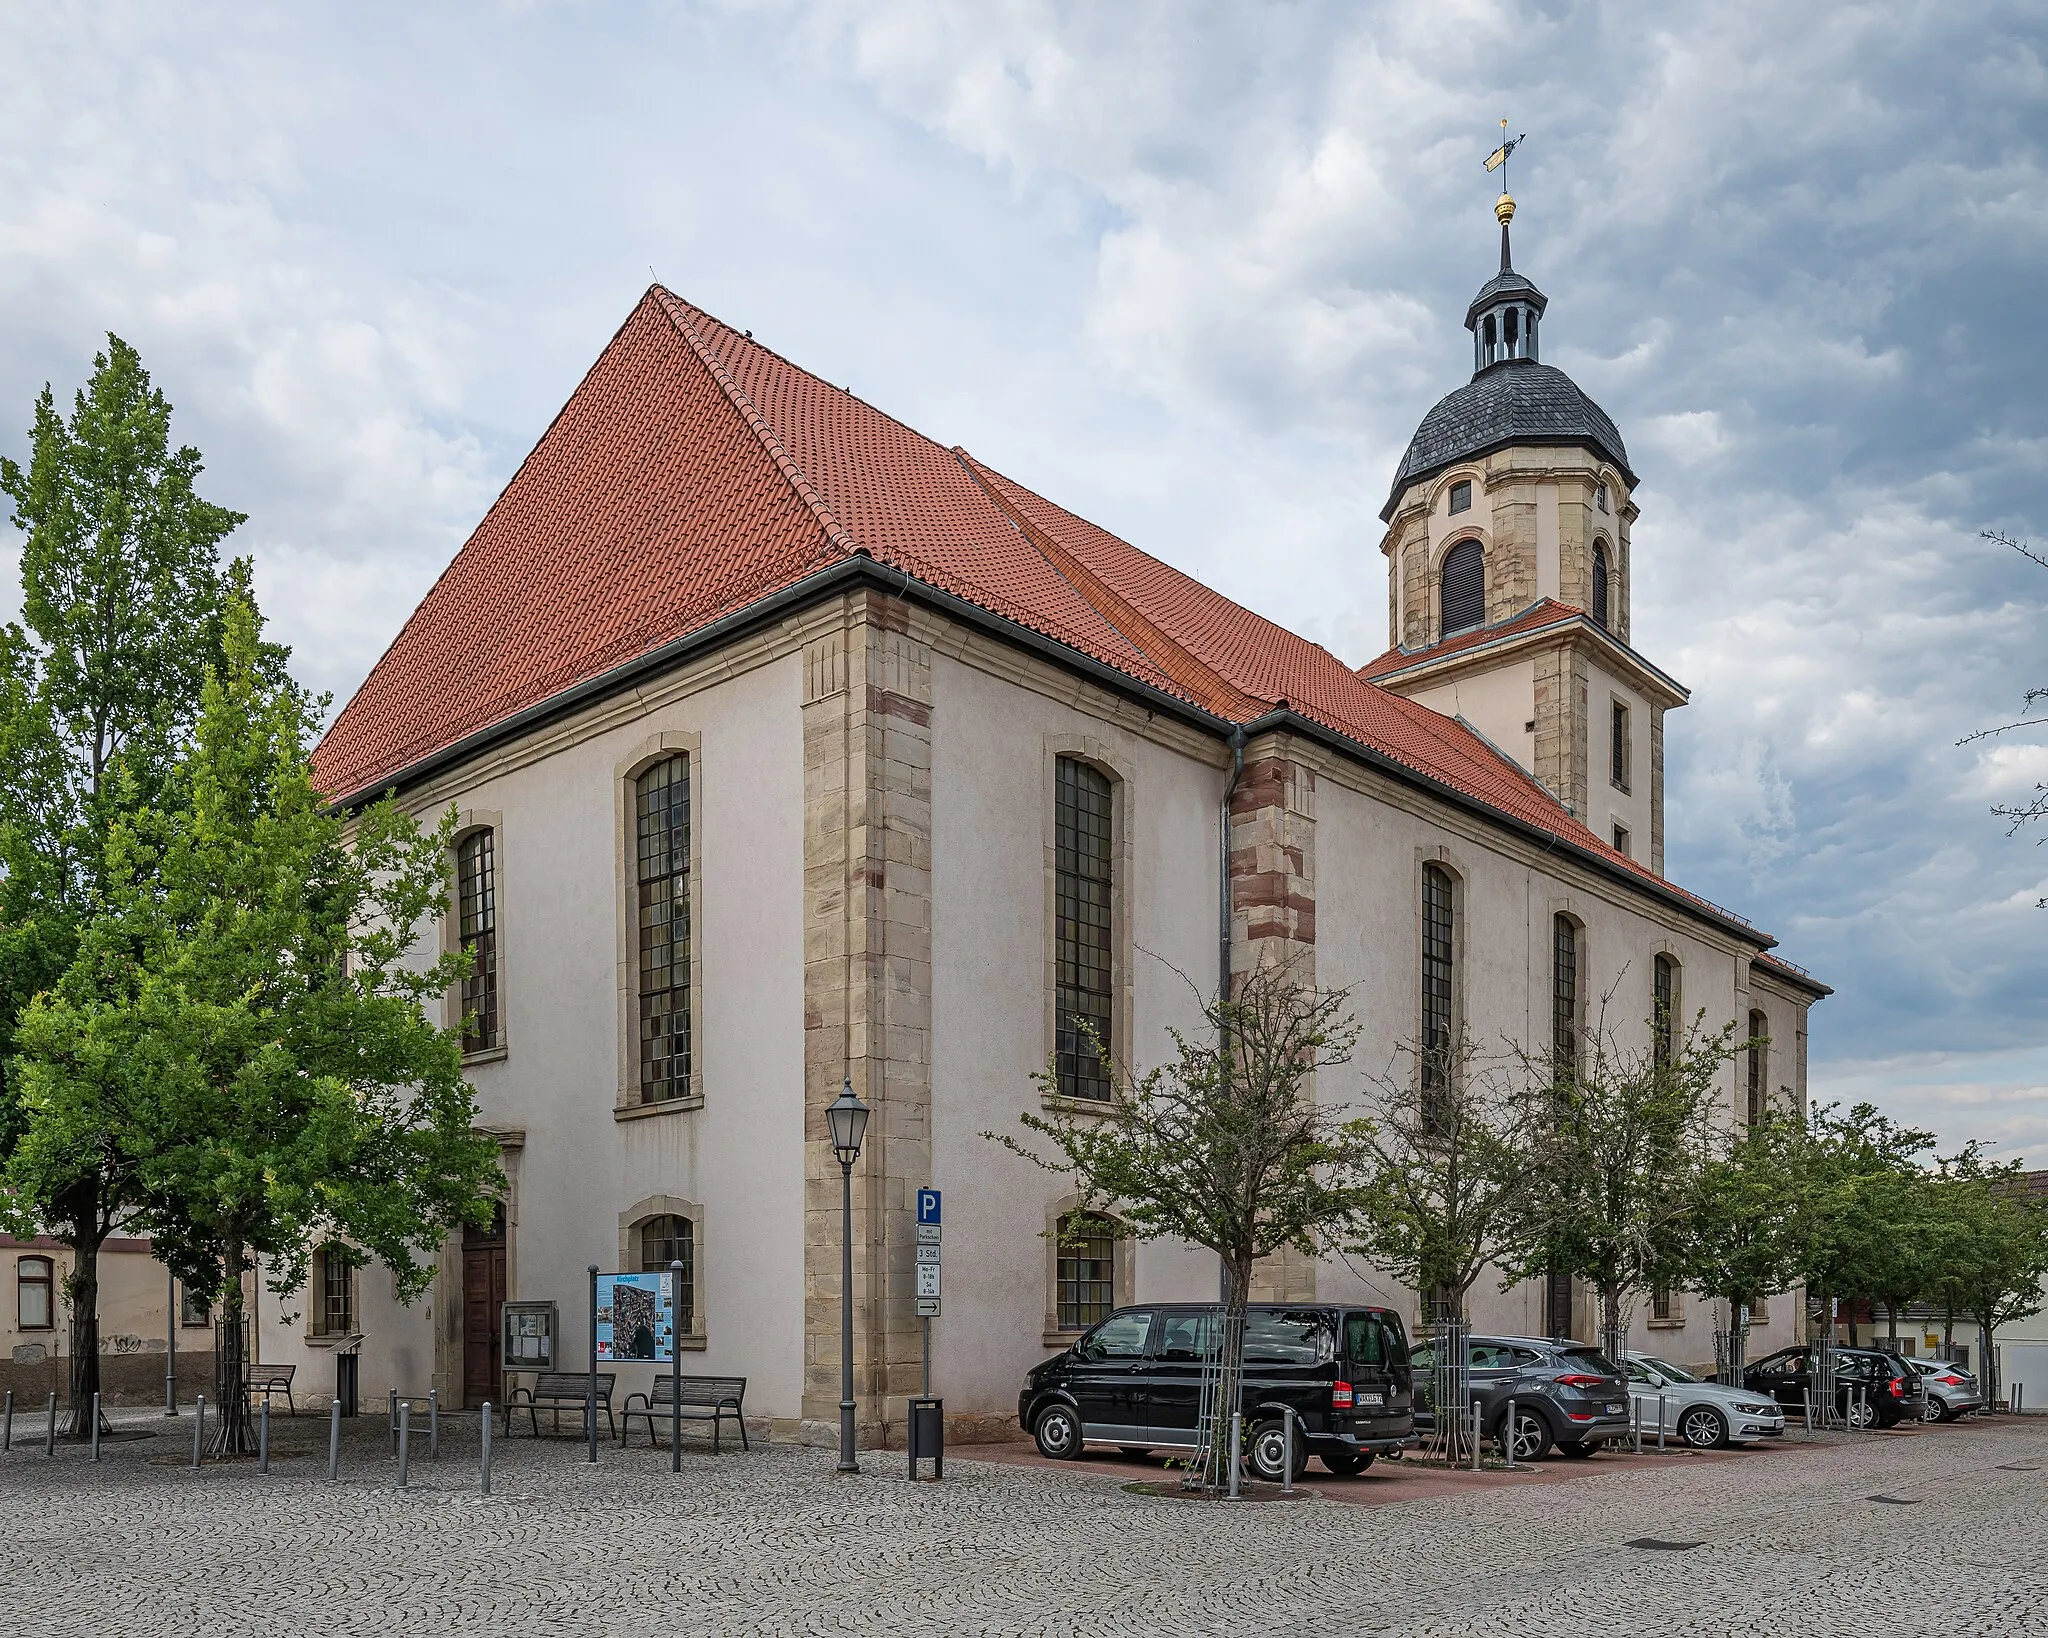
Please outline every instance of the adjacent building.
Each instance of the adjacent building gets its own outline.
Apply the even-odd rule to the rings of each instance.
[[[914,1191],[944,1191],[944,1285],[932,1369],[957,1433],[1007,1433],[1021,1373],[1121,1301],[1214,1296],[1215,1259],[1190,1247],[1133,1241],[1112,1215],[1062,1234],[1063,1185],[988,1139],[1046,1098],[1085,1106],[1105,1092],[1086,1031],[1138,1063],[1157,1061],[1222,977],[1274,958],[1352,997],[1368,1046],[1352,1069],[1319,1076],[1319,1098],[1350,1103],[1396,1048],[1462,1037],[1577,1052],[1599,1020],[1639,1044],[1657,1016],[1729,1020],[1768,1042],[1729,1073],[1730,1119],[1804,1095],[1807,1008],[1827,989],[1773,953],[1769,935],[1664,878],[1664,722],[1686,691],[1629,643],[1636,477],[1614,423],[1538,350],[1547,298],[1510,266],[1504,215],[1501,267],[1469,309],[1476,373],[1423,419],[1386,502],[1390,649],[1360,670],[1145,554],[967,452],[937,443],[660,287],[650,288],[322,742],[318,775],[345,805],[391,790],[421,816],[459,812],[445,939],[475,956],[475,978],[446,1004],[509,1183],[499,1223],[448,1244],[433,1291],[406,1310],[376,1273],[319,1256],[305,1300],[268,1308],[259,1348],[324,1383],[323,1347],[362,1334],[364,1390],[501,1398],[500,1305],[554,1300],[567,1339],[583,1336],[587,1268],[686,1267],[689,1368],[747,1376],[749,1410],[788,1437],[837,1420],[840,1184],[822,1113],[846,1081],[876,1111],[856,1176],[858,1397],[870,1431],[898,1423],[920,1377]],[[1480,1325],[1591,1334],[1590,1298],[1565,1280],[1475,1292]],[[1416,1314],[1416,1297],[1352,1260],[1275,1260],[1264,1295],[1382,1300]],[[1637,1321],[1664,1355],[1711,1361],[1715,1312],[1666,1292]],[[1773,1300],[1752,1351],[1795,1335],[1794,1301]]]

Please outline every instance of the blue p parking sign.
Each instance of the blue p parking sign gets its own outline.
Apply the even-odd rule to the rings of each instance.
[[[917,1223],[937,1225],[941,1223],[941,1195],[939,1190],[928,1188],[920,1188],[917,1192]]]

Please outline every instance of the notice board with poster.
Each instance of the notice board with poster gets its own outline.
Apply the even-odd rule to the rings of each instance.
[[[507,1372],[541,1372],[555,1370],[558,1323],[558,1305],[552,1301],[507,1302],[503,1304],[502,1369]]]
[[[675,1356],[675,1274],[671,1271],[599,1274],[596,1279],[596,1354],[599,1361],[640,1361],[671,1364]]]

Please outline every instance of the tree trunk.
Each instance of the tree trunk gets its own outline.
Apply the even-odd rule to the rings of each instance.
[[[1979,1314],[1978,1318],[1981,1357],[1978,1375],[1987,1403],[1996,1406],[2000,1388],[1998,1364],[1993,1338],[1995,1327],[1988,1315]]]
[[[1626,1291],[1617,1283],[1603,1280],[1600,1287],[1601,1319],[1601,1349],[1613,1363],[1621,1367],[1626,1349],[1626,1328],[1621,1305]]]
[[[97,1265],[101,1239],[89,1213],[86,1221],[79,1222],[73,1244],[75,1267],[64,1288],[70,1305],[69,1328],[70,1359],[68,1376],[69,1400],[66,1438],[74,1442],[87,1442],[91,1439],[93,1398],[102,1388],[100,1339],[98,1327],[98,1294]]]
[[[1857,1307],[1858,1299],[1850,1298],[1845,1305],[1845,1314],[1848,1331],[1848,1345],[1852,1347],[1858,1346]]]
[[[1225,1294],[1220,1364],[1220,1382],[1206,1477],[1217,1487],[1227,1486],[1230,1478],[1232,1416],[1242,1404],[1244,1325],[1252,1280],[1253,1258],[1234,1255],[1224,1258]],[[1241,1461],[1244,1449],[1241,1445],[1238,1454]]]
[[[224,1237],[223,1284],[217,1309],[216,1386],[218,1416],[212,1450],[218,1456],[248,1455],[255,1449],[246,1386],[245,1309],[243,1279],[246,1266],[246,1249],[238,1233]]]
[[[1954,1356],[1954,1329],[1955,1315],[1953,1303],[1945,1308],[1943,1331],[1943,1358],[1952,1360]]]

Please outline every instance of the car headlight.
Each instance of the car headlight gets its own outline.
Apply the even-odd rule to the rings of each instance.
[[[1738,1403],[1736,1409],[1742,1414],[1754,1416],[1768,1416],[1777,1408],[1773,1405]]]

